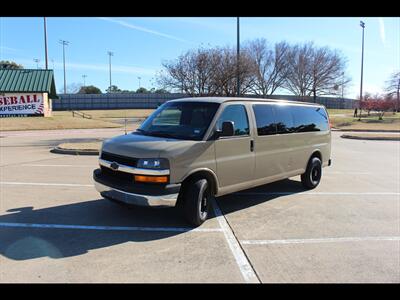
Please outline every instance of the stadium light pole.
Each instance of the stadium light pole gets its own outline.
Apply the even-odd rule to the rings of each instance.
[[[360,109],[359,120],[361,120],[362,107],[363,95],[363,69],[364,51],[364,33],[365,23],[362,21],[360,21],[360,25],[362,28],[362,48],[361,65],[361,75],[360,92],[360,98],[359,103]]]
[[[239,98],[240,94],[240,86],[239,71],[239,67],[240,49],[240,24],[239,17],[237,17],[237,64],[236,68],[237,76],[237,95]]]
[[[109,92],[111,92],[112,81],[111,78],[111,56],[115,55],[114,54],[113,52],[109,51],[107,53],[109,56]]]
[[[141,87],[141,77],[137,77],[139,81],[139,90]]]
[[[82,75],[84,83],[83,86],[83,87],[87,86],[85,84],[85,78],[88,76],[84,74],[85,75]]]
[[[36,64],[37,69],[39,69],[38,62],[39,64],[40,60],[36,58],[34,58],[33,61],[37,63]]]
[[[64,78],[64,94],[68,93],[66,91],[66,74],[65,57],[65,46],[69,44],[69,42],[64,40],[59,40],[59,42],[63,47],[63,62]]]
[[[47,34],[46,21],[46,17],[43,17],[44,21],[44,35],[45,51],[45,68],[47,71],[48,67],[48,57],[47,40]]]

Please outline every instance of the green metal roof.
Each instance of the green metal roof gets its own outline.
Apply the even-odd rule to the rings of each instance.
[[[53,70],[27,69],[0,69],[0,93],[4,93],[17,92],[21,93],[32,92],[48,92],[50,99],[58,99],[55,86]]]

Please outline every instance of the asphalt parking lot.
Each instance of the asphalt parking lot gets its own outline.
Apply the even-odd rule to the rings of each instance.
[[[214,212],[209,220],[199,228],[189,228],[175,209],[127,208],[102,199],[92,185],[92,170],[97,167],[97,157],[53,154],[48,151],[61,142],[82,141],[122,134],[119,129],[98,129],[9,133],[0,132],[0,282],[260,282],[264,283],[285,282],[400,282],[400,141],[367,141],[342,139],[339,132],[333,132],[332,145],[332,166],[324,169],[322,183],[313,191],[304,191],[297,177],[219,198],[213,206]]]

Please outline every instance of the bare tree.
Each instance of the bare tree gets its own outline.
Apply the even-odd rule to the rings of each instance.
[[[168,61],[163,63],[164,70],[158,77],[158,83],[164,88],[182,92],[194,96],[216,95],[223,96],[237,96],[237,76],[239,76],[241,95],[252,93],[265,96],[274,94],[280,87],[286,89],[296,95],[303,96],[314,96],[314,102],[317,96],[338,94],[349,81],[344,75],[346,61],[339,53],[328,48],[316,48],[313,43],[298,44],[291,46],[285,42],[278,43],[270,47],[264,38],[247,43],[241,50],[239,60],[239,72],[237,72],[237,58],[235,49],[231,47],[217,47],[208,49],[202,48],[191,50],[180,56],[175,60]]]
[[[290,46],[285,42],[278,43],[272,48],[265,39],[258,39],[248,43],[247,50],[254,66],[254,84],[251,89],[255,94],[264,96],[271,95],[278,89],[282,87],[285,81],[288,71],[287,54]]]
[[[218,56],[215,49],[202,49],[191,50],[180,56],[175,60],[162,63],[166,73],[159,74],[158,79],[158,83],[165,88],[171,88],[193,96],[197,95],[201,96],[206,95],[215,94],[215,87],[213,86],[213,82],[218,65]]]
[[[389,79],[389,80],[386,81],[386,85],[385,90],[387,92],[388,96],[394,97],[396,94],[396,109],[399,113],[400,109],[400,95],[399,97],[400,89],[400,71],[396,71],[398,72],[393,72]]]
[[[253,64],[245,48],[240,52],[239,61],[239,72],[237,72],[237,58],[235,49],[227,47],[217,49],[218,57],[217,71],[212,84],[215,86],[216,94],[223,96],[233,96],[237,95],[237,76],[239,76],[240,85],[240,89],[239,93],[242,95],[247,93],[250,91],[253,84]]]
[[[158,83],[165,88],[170,88],[184,92],[192,96],[219,95],[232,96],[236,94],[236,78],[237,74],[236,69],[236,55],[233,48],[226,47],[222,48],[202,49],[189,51],[175,60],[163,63],[165,70],[158,77]],[[249,91],[252,84],[252,66],[249,58],[246,52],[240,54],[239,75],[241,83],[241,93],[245,93]]]
[[[288,52],[286,57],[288,66],[288,72],[284,83],[284,87],[295,95],[304,97],[308,95],[312,85],[312,67],[313,47],[313,43],[309,43],[302,45],[297,45],[291,46]]]
[[[350,82],[350,78],[343,76],[346,66],[346,61],[342,55],[337,51],[333,51],[326,47],[320,48],[315,47],[313,43],[310,42],[305,44],[292,46],[288,52],[287,58],[288,64],[288,73],[284,85],[286,89],[299,96],[313,96],[315,103],[317,96],[325,95],[333,95],[338,93],[342,86],[346,85]]]
[[[326,47],[322,48],[318,48],[314,49],[313,53],[312,62],[312,79],[311,92],[315,103],[316,101],[317,95],[332,95],[336,94],[336,88],[349,83],[350,79],[346,78],[347,79],[343,78],[342,73],[344,73],[346,62],[342,56],[336,51],[333,51]]]

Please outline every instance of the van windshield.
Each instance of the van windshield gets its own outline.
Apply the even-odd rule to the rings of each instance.
[[[167,102],[161,106],[143,122],[139,129],[134,133],[152,136],[157,136],[177,139],[192,140],[202,140],[220,104],[219,103],[205,102]]]

